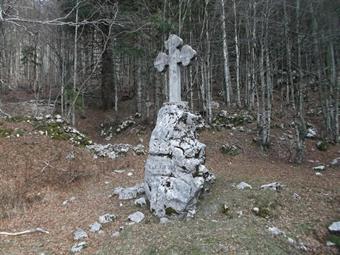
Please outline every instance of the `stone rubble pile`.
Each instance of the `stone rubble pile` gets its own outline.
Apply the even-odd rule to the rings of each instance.
[[[240,111],[242,112],[232,114],[227,112],[226,110],[221,110],[213,119],[212,123],[212,127],[217,128],[228,128],[230,129],[234,127],[251,123],[256,119],[248,112],[246,111]]]
[[[145,149],[144,145],[140,144],[136,145],[138,146],[133,146],[129,144],[92,144],[85,147],[95,154],[100,157],[107,157],[111,159],[115,159],[123,155],[127,155],[130,150],[134,151],[134,153],[138,155],[142,155],[145,154]]]
[[[119,124],[111,122],[107,123],[101,123],[100,127],[101,127],[100,135],[103,137],[106,137],[106,140],[110,140],[111,139],[113,135],[115,135],[119,134],[128,129],[136,125],[136,119],[142,118],[140,113],[136,113],[134,116],[130,116],[125,120],[119,123]]]

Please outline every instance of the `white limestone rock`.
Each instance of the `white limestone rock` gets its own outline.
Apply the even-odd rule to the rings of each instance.
[[[146,196],[150,203],[150,208],[157,217],[162,218],[169,214],[173,213],[178,215],[187,216],[188,212],[195,212],[197,200],[202,191],[206,189],[215,178],[204,165],[205,161],[205,145],[201,143],[197,140],[196,129],[196,121],[200,118],[189,112],[186,103],[168,103],[161,108],[158,115],[156,126],[152,133],[149,146],[149,156],[145,165],[145,173],[144,180]]]
[[[138,223],[142,222],[143,221],[145,217],[143,213],[138,211],[134,213],[133,213],[128,216],[128,218],[131,222]]]
[[[259,188],[266,190],[280,191],[282,189],[282,185],[278,182],[274,182],[272,183],[261,185],[261,187]]]
[[[252,189],[252,186],[245,182],[241,182],[235,187],[240,190],[248,189]]]
[[[99,232],[101,230],[102,226],[100,223],[96,222],[92,224],[88,227],[90,227],[90,231],[94,233]]]
[[[141,197],[141,198],[135,200],[134,204],[138,206],[143,207],[146,205],[146,201],[145,197]]]
[[[76,244],[72,246],[71,251],[71,253],[78,253],[80,252],[87,247],[87,243],[84,241],[77,243]]]
[[[131,187],[124,188],[122,187],[115,188],[113,193],[119,196],[117,197],[121,200],[127,200],[134,199],[139,195],[144,194],[145,190],[144,189],[144,184],[142,183],[140,184],[136,184],[135,186]]]
[[[336,222],[334,222],[328,227],[329,231],[336,233],[340,233],[340,221]]]
[[[116,219],[116,216],[114,214],[106,213],[106,214],[99,216],[98,221],[99,223],[104,224],[112,222]]]
[[[306,138],[315,138],[317,135],[317,130],[315,128],[311,127],[307,129]]]
[[[324,171],[326,168],[326,166],[324,165],[320,165],[312,168],[314,169],[312,170],[316,171],[321,172],[319,171]]]
[[[74,240],[76,240],[76,241],[84,239],[88,237],[87,233],[82,229],[81,228],[77,228],[74,232],[73,234],[74,236]]]
[[[284,235],[285,237],[285,233],[283,231],[276,227],[269,227],[268,230],[272,235],[273,236],[277,236]]]

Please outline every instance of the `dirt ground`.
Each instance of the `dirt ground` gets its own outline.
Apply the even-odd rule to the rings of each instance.
[[[1,211],[0,229],[5,231],[18,231],[36,227],[42,227],[48,230],[50,234],[34,234],[17,237],[0,236],[0,254],[68,254],[73,243],[72,233],[78,226],[88,231],[88,226],[97,220],[98,216],[108,212],[116,214],[118,218],[114,223],[104,226],[104,234],[89,234],[88,247],[82,254],[298,254],[303,252],[289,244],[284,237],[272,237],[266,228],[275,226],[284,231],[289,237],[302,242],[308,249],[308,254],[336,254],[337,250],[326,246],[327,226],[330,222],[340,218],[340,170],[329,168],[320,176],[316,176],[309,163],[299,166],[286,163],[279,159],[271,160],[269,156],[262,154],[251,140],[251,135],[226,131],[219,132],[208,130],[200,133],[200,140],[207,144],[207,165],[217,175],[217,181],[210,193],[203,195],[197,216],[193,219],[164,225],[159,224],[147,209],[136,208],[132,201],[120,201],[115,197],[110,196],[114,187],[121,186],[129,186],[142,181],[145,156],[130,155],[116,160],[96,159],[86,150],[76,147],[64,141],[55,141],[43,136],[29,135],[18,138],[1,138],[0,142],[1,194],[2,204],[6,206]],[[233,157],[224,155],[219,152],[220,145],[228,141],[235,141],[245,149],[241,155]],[[328,152],[312,151],[306,155],[327,162],[339,155],[339,146],[332,146]],[[270,217],[266,219],[254,215],[251,209],[260,203],[274,204]],[[131,226],[127,225],[127,215],[139,209],[146,214],[146,218],[143,223]],[[142,137],[137,138],[124,134],[115,138],[113,142],[127,142],[134,144],[142,138],[146,146],[149,136],[149,131]],[[275,181],[281,182],[284,186],[282,192],[264,191],[258,189],[259,185]],[[241,181],[246,181],[255,188],[251,190],[239,191],[232,186]],[[222,213],[222,204],[227,204],[230,209],[228,216]],[[66,157],[71,151],[75,151],[75,160],[67,161]],[[117,231],[124,226],[119,237],[112,237],[113,232]],[[75,200],[63,205],[63,201],[75,196]],[[114,173],[114,169],[125,169],[125,173]],[[302,198],[297,201],[292,197],[295,192]],[[130,171],[133,175],[127,176]]]
[[[340,156],[340,146],[332,145],[325,153],[315,149],[315,140],[307,140],[306,164],[298,165],[291,164],[284,145],[280,144],[278,137],[288,130],[274,129],[273,134],[273,146],[268,154],[263,153],[253,141],[256,131],[242,132],[235,130],[224,130],[220,131],[206,130],[200,132],[200,141],[207,145],[207,167],[215,173],[217,180],[210,193],[203,194],[196,217],[190,220],[176,221],[169,224],[159,224],[157,219],[145,208],[139,208],[134,205],[134,201],[119,201],[116,196],[112,196],[113,188],[120,186],[131,186],[142,181],[146,156],[129,155],[113,160],[101,158],[95,159],[91,153],[83,148],[74,146],[66,141],[57,141],[38,134],[26,134],[22,137],[0,138],[0,231],[14,232],[39,227],[49,230],[49,234],[38,233],[15,237],[0,235],[0,254],[69,254],[74,241],[73,232],[78,226],[89,233],[88,246],[81,254],[339,254],[337,248],[326,246],[328,235],[327,227],[331,222],[340,220],[340,169],[328,168],[318,177],[312,167],[316,165],[307,161],[312,159],[327,164],[331,160]],[[145,132],[137,136],[133,129],[112,138],[111,143],[128,143],[136,146],[141,140],[147,148],[151,128],[147,128]],[[102,233],[94,234],[89,231],[89,225],[97,221],[99,216],[106,213],[117,214],[117,220],[112,223],[104,225]],[[100,114],[96,117],[83,120],[78,126],[97,141],[104,140],[96,136]],[[239,145],[242,149],[242,154],[235,156],[222,155],[219,148],[227,142]],[[146,217],[142,224],[128,225],[127,215],[138,210],[142,211]],[[259,190],[260,185],[277,181],[284,186],[280,192]],[[28,123],[9,123],[1,120],[0,127],[25,129],[27,132],[32,131]],[[286,236],[273,237],[267,229],[274,226],[285,232]],[[252,211],[253,207],[267,208],[268,212],[265,218],[255,215]],[[241,191],[236,189],[235,185],[242,181],[249,183],[254,189]],[[288,237],[305,245],[307,252],[288,242]],[[66,159],[70,152],[74,152],[75,160]],[[226,214],[222,209],[225,204],[229,209]],[[120,236],[111,236],[115,231],[120,231]],[[246,129],[255,130],[252,123]],[[126,170],[119,173],[113,170]]]

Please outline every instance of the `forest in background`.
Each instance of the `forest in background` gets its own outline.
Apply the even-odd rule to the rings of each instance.
[[[9,90],[27,90],[38,100],[43,99],[55,105],[55,109],[73,124],[90,107],[119,112],[122,101],[131,100],[131,111],[141,113],[146,120],[153,119],[158,110],[167,99],[168,91],[167,73],[158,74],[152,65],[159,51],[164,51],[164,42],[170,33],[175,33],[199,53],[193,65],[182,70],[182,99],[188,102],[191,109],[204,115],[208,123],[212,123],[214,106],[218,102],[228,109],[245,109],[256,112],[260,144],[265,150],[270,144],[272,114],[289,119],[296,131],[294,137],[297,162],[302,162],[305,136],[308,125],[306,121],[307,104],[312,102],[322,120],[322,135],[324,139],[335,143],[339,141],[340,37],[340,2],[332,0],[168,0],[161,1],[67,0],[51,1],[23,0],[2,0],[0,4],[0,92],[5,94]]]

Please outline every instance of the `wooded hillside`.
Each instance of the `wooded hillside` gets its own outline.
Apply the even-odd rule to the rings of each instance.
[[[86,109],[100,107],[104,110],[121,111],[121,102],[128,100],[132,112],[139,112],[148,121],[152,120],[163,102],[167,101],[168,91],[167,73],[160,74],[155,71],[153,62],[159,51],[164,51],[164,42],[171,33],[177,34],[199,53],[196,62],[182,73],[182,100],[188,101],[191,109],[204,115],[208,123],[212,123],[214,107],[247,109],[256,113],[259,132],[259,142],[264,150],[270,146],[271,119],[275,113],[278,118],[287,118],[297,130],[294,137],[297,163],[303,159],[304,141],[308,124],[305,118],[311,104],[321,120],[323,138],[336,143],[339,139],[340,33],[340,2],[332,0],[178,0],[153,1],[75,0],[46,1],[28,0],[3,0],[0,4],[0,90],[3,95],[11,90],[24,90],[30,92],[36,100],[43,99],[54,104],[57,112],[74,124],[80,116],[86,115]]]

